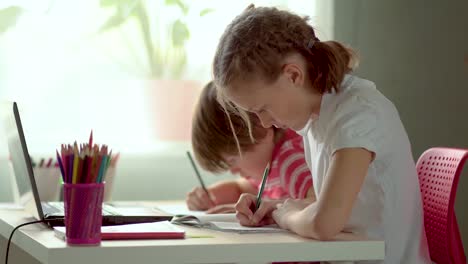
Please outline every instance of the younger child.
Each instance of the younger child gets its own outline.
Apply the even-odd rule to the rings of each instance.
[[[306,198],[314,199],[314,194],[312,186],[312,178],[304,158],[304,152],[301,137],[291,130],[275,128],[264,128],[260,126],[255,116],[251,116],[253,123],[252,135],[256,142],[253,143],[248,129],[241,117],[234,115],[227,116],[225,111],[217,101],[216,89],[211,81],[205,87],[201,94],[194,116],[192,131],[192,143],[195,156],[201,167],[210,172],[218,173],[229,170],[233,174],[240,174],[241,178],[233,180],[227,180],[216,183],[208,187],[209,195],[200,187],[196,187],[187,194],[186,202],[190,210],[208,210],[208,213],[220,213],[235,212],[234,205],[243,193],[257,194],[266,165],[270,162],[271,166],[264,191],[263,196],[271,199]],[[233,128],[237,137],[237,143],[233,135]],[[239,155],[238,142],[242,155]]]

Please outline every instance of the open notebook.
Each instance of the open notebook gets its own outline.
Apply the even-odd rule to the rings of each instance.
[[[102,240],[132,239],[181,239],[185,238],[185,231],[167,221],[161,221],[159,222],[143,223],[123,225],[111,226],[101,226],[101,236]],[[54,227],[54,231],[56,236],[62,239],[65,239],[65,227]]]
[[[204,212],[187,210],[186,205],[178,204],[176,205],[172,205],[158,206],[157,209],[175,215],[171,222],[174,224],[185,225],[216,230],[226,232],[233,232],[242,234],[251,233],[266,233],[287,232],[286,230],[282,229],[275,225],[256,227],[248,227],[240,225],[235,215],[236,214],[205,214]]]

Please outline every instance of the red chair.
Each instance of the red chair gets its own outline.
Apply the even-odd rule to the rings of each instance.
[[[439,264],[457,264],[461,263],[466,264],[466,258],[463,247],[455,214],[454,207],[458,182],[464,164],[468,156],[468,149],[438,148],[431,148],[423,153],[419,159],[416,166],[422,195],[424,214],[424,224],[429,246],[429,250],[432,261]]]

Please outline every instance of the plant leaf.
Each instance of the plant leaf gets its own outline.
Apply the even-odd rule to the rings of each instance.
[[[172,41],[174,46],[177,47],[183,46],[190,36],[189,30],[186,24],[184,23],[179,19],[173,23],[172,30]]]
[[[118,0],[100,0],[100,6],[103,7],[107,7],[119,5],[120,1]]]
[[[207,14],[211,13],[215,11],[213,8],[206,8],[202,10],[201,10],[199,14],[200,17],[202,17],[206,15]]]
[[[118,12],[115,13],[115,14],[110,17],[109,18],[99,29],[98,33],[102,33],[109,30],[119,26],[125,22],[126,21],[126,17],[122,17],[122,15]]]
[[[187,5],[181,0],[165,0],[165,5],[169,6],[171,5],[175,5],[179,7],[185,16],[186,15],[187,15],[189,10]]]
[[[128,5],[133,5],[134,2],[141,1],[139,0],[100,0],[100,6],[103,7],[123,6],[125,5],[130,6]]]
[[[167,6],[172,5],[176,5],[177,0],[165,0],[165,5],[169,5]]]
[[[140,0],[121,0],[121,5],[118,6],[119,11],[122,15],[123,17],[128,18],[129,16],[136,15],[137,13],[137,8],[140,8],[140,4],[141,6],[142,4]]]
[[[108,18],[108,19],[100,28],[98,32],[101,33],[109,30],[119,26],[132,16],[138,16],[137,8],[140,3],[140,0],[123,0],[117,1],[113,0],[118,3],[117,4],[117,9],[115,13],[115,14]],[[110,0],[104,0],[107,1],[112,1]]]
[[[0,34],[5,32],[11,27],[15,25],[19,16],[21,15],[22,11],[23,10],[19,7],[15,6],[13,6],[0,10]]]

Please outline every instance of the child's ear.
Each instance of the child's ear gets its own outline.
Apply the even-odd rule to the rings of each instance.
[[[289,81],[294,85],[299,85],[297,86],[303,85],[304,81],[304,76],[305,76],[303,71],[299,66],[299,65],[292,63],[288,64],[285,64],[283,68],[283,72],[286,76],[288,80]]]

